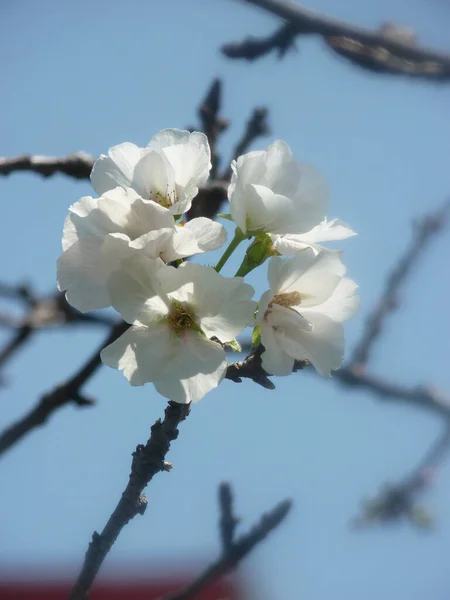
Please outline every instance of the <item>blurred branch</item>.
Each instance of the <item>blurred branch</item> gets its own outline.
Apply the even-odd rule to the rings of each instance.
[[[212,83],[205,98],[198,109],[198,113],[201,125],[201,131],[207,136],[211,152],[211,160],[212,166],[210,174],[211,179],[215,179],[218,170],[220,157],[217,152],[217,143],[219,135],[228,127],[229,122],[219,116],[222,103],[222,82],[219,78],[215,78]]]
[[[417,263],[417,259],[438,232],[444,228],[450,207],[450,201],[447,200],[443,206],[434,213],[427,214],[415,224],[412,241],[407,249],[387,278],[385,286],[380,300],[373,311],[368,317],[363,335],[353,352],[350,363],[355,366],[362,366],[367,364],[371,350],[382,332],[383,323],[388,315],[398,307],[398,293],[401,286]]]
[[[70,596],[69,600],[85,600],[103,562],[124,527],[138,514],[144,514],[148,503],[142,492],[147,485],[158,472],[171,470],[172,465],[165,461],[171,442],[178,438],[178,428],[181,422],[190,414],[190,404],[180,404],[170,401],[165,411],[164,421],[158,419],[151,428],[151,435],[146,444],[137,446],[133,456],[129,480],[120,500],[108,521],[101,534],[94,532],[92,539],[87,550],[83,566]]]
[[[5,176],[18,171],[24,171],[33,172],[48,177],[61,173],[76,179],[89,179],[95,158],[90,155],[83,152],[78,152],[62,158],[37,155],[23,155],[12,158],[0,158],[0,174]]]
[[[350,365],[333,372],[333,378],[348,386],[367,390],[375,395],[381,400],[387,401],[392,400],[397,401],[433,412],[437,415],[446,419],[450,419],[450,402],[445,398],[436,390],[423,386],[409,387],[394,383],[372,374],[368,373],[364,370],[360,370]]]
[[[246,124],[246,127],[241,138],[234,149],[233,158],[235,161],[241,155],[247,152],[253,142],[260,137],[269,135],[270,131],[267,119],[268,113],[268,109],[264,107],[260,107],[254,109],[249,119]],[[232,174],[231,163],[224,172],[222,176],[222,180],[229,182]]]
[[[359,515],[351,521],[351,525],[357,528],[376,522],[395,522],[406,516],[415,526],[424,529],[429,529],[433,523],[433,517],[427,508],[417,503],[417,496],[428,488],[434,477],[437,467],[446,457],[450,450],[450,423],[448,419],[445,428],[423,457],[416,468],[401,482],[394,484],[388,482],[384,484],[379,493],[371,499],[366,499],[362,504],[362,508]]]
[[[93,400],[81,394],[81,389],[96,371],[101,364],[100,353],[103,348],[118,338],[130,326],[122,321],[114,326],[106,339],[90,358],[86,362],[77,373],[64,383],[58,386],[51,392],[44,395],[30,412],[5,430],[0,436],[0,455],[9,449],[26,435],[39,426],[43,425],[56,410],[72,402],[79,407],[89,406],[93,404]]]
[[[36,331],[56,326],[81,323],[86,324],[96,324],[114,326],[115,320],[100,314],[85,314],[81,313],[68,304],[64,294],[57,292],[48,297],[39,298],[34,294],[29,286],[14,286],[0,283],[0,295],[8,299],[24,301],[28,308],[26,315],[20,319],[14,319],[6,317],[0,319],[1,325],[10,327],[16,330],[11,339],[0,352],[0,368],[20,349],[30,340]]]
[[[222,548],[222,553],[217,560],[213,563],[193,581],[180,591],[165,597],[165,600],[186,600],[197,597],[197,594],[213,581],[222,576],[234,568],[262,541],[275,529],[281,524],[288,514],[292,507],[292,501],[287,499],[281,502],[270,511],[262,516],[259,522],[255,524],[249,532],[240,536],[236,541],[232,540]],[[232,492],[229,484],[221,484],[220,508],[221,512],[220,527],[222,540],[222,525],[224,514],[228,509],[224,507],[222,495],[225,492],[230,499]]]
[[[225,554],[232,546],[234,541],[236,528],[240,520],[234,514],[233,499],[234,501],[231,485],[227,482],[222,482],[219,487],[219,497],[220,517],[219,526],[222,545],[222,550]]]
[[[241,41],[225,44],[221,51],[230,58],[242,58],[253,60],[268,53],[271,49],[278,50],[282,56],[291,45],[296,35],[314,34],[322,36],[331,49],[347,58],[359,66],[370,70],[430,78],[437,81],[450,78],[450,56],[419,45],[412,30],[389,23],[384,23],[377,31],[360,27],[316,13],[288,0],[246,0],[248,4],[253,4],[283,19],[287,22],[273,34],[265,38],[248,38]]]

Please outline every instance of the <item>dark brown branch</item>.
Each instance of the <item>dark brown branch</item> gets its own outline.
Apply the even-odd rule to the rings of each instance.
[[[402,518],[407,517],[412,523],[421,528],[429,528],[432,524],[432,517],[427,509],[416,502],[418,495],[428,488],[437,467],[446,457],[450,450],[450,420],[447,419],[445,428],[428,450],[415,469],[401,481],[395,484],[385,483],[378,494],[369,500],[364,501],[361,512],[352,522],[353,527],[360,527],[376,521],[385,523],[397,521]]]
[[[235,160],[241,155],[245,153],[253,142],[260,137],[269,135],[270,131],[267,119],[268,113],[268,109],[264,107],[260,107],[254,109],[249,119],[246,124],[246,127],[241,138],[234,149],[233,158]],[[223,174],[222,179],[227,182],[230,180],[232,172],[231,169],[231,165],[229,165]]]
[[[263,515],[258,523],[247,533],[242,535],[213,563],[196,579],[183,589],[166,597],[165,600],[187,600],[195,597],[203,589],[212,582],[221,577],[237,566],[255,547],[259,543],[265,539],[269,533],[270,533],[281,524],[288,514],[292,506],[291,500],[285,500],[276,506],[269,512]]]
[[[349,386],[363,389],[377,396],[380,400],[387,401],[397,401],[412,406],[430,411],[437,415],[446,419],[450,419],[450,402],[435,390],[424,386],[409,387],[394,383],[381,378],[375,375],[368,373],[363,369],[360,370],[355,367],[349,366],[333,372],[333,378]]]
[[[124,527],[138,514],[144,514],[147,504],[147,499],[142,494],[143,490],[158,472],[171,470],[171,464],[164,461],[172,441],[178,438],[178,428],[181,422],[189,415],[191,405],[169,402],[165,412],[164,421],[158,420],[151,428],[151,436],[145,445],[138,445],[133,455],[129,480],[120,500],[108,521],[101,534],[95,532],[89,545],[80,574],[70,596],[70,600],[82,600],[86,599],[101,566],[108,553]]]
[[[0,455],[9,449],[22,438],[39,426],[43,425],[56,410],[70,403],[82,407],[92,405],[92,400],[81,394],[81,390],[84,385],[96,371],[101,364],[100,353],[103,348],[118,338],[130,326],[123,321],[112,328],[108,337],[75,375],[51,392],[43,396],[34,408],[26,415],[17,422],[6,429],[0,436]]]
[[[220,113],[222,101],[222,81],[216,77],[213,82],[198,110],[198,113],[201,125],[201,131],[207,136],[211,152],[211,160],[212,166],[210,174],[211,179],[215,179],[218,170],[220,157],[217,152],[217,142],[220,135],[229,125],[228,121],[220,117]]]
[[[277,49],[282,55],[292,44],[295,34],[314,34],[322,36],[331,49],[347,58],[359,66],[371,70],[422,77],[438,81],[450,78],[450,55],[442,53],[420,46],[415,39],[414,33],[386,22],[377,30],[371,30],[346,23],[342,21],[318,14],[288,0],[246,0],[247,3],[256,5],[284,19],[287,23],[268,38],[248,38],[242,41],[229,43],[222,47],[223,53],[231,58],[244,58],[251,60],[268,53],[272,49]]]
[[[227,482],[222,482],[219,487],[219,499],[220,517],[219,526],[222,545],[222,552],[225,553],[231,548],[234,542],[236,528],[240,520],[234,515],[233,504],[233,493],[230,484]]]
[[[299,33],[298,29],[289,24],[284,24],[271,35],[266,37],[249,37],[240,41],[224,44],[221,48],[222,53],[229,58],[236,59],[245,59],[251,61],[261,57],[277,49],[280,58],[284,56],[289,49],[294,47],[294,42],[295,38]]]
[[[34,330],[30,325],[24,324],[17,329],[12,338],[0,352],[0,370],[8,360],[28,341],[29,341]]]
[[[450,206],[450,202],[447,201],[444,206],[434,213],[427,215],[415,224],[413,236],[411,243],[388,277],[380,300],[372,313],[368,317],[362,338],[354,350],[350,362],[355,365],[366,365],[375,344],[381,333],[386,317],[398,307],[398,291],[416,264],[417,260],[437,233],[444,227]]]
[[[225,378],[237,383],[241,383],[243,378],[247,378],[252,380],[256,383],[267,389],[274,390],[275,386],[269,378],[270,375],[263,369],[261,356],[264,351],[264,346],[260,344],[242,361],[229,364],[226,373]],[[308,361],[295,361],[294,368],[294,372],[302,369],[309,364]]]
[[[18,171],[25,171],[37,173],[45,177],[49,177],[57,173],[61,173],[76,179],[89,179],[95,158],[83,152],[78,152],[62,158],[36,155],[23,155],[13,158],[0,158],[0,174],[5,176]]]

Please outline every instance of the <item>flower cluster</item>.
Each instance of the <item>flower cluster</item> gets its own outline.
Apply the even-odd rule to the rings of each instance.
[[[327,221],[328,188],[322,176],[309,164],[296,163],[287,144],[277,140],[265,151],[251,152],[232,162],[232,179],[227,191],[232,213],[224,216],[237,224],[235,234],[215,268],[183,261],[186,257],[220,248],[227,238],[223,225],[203,217],[187,221],[183,218],[199,189],[207,181],[211,167],[208,140],[202,133],[170,129],[159,132],[144,149],[127,142],[114,147],[96,161],[90,177],[97,197],[84,197],[71,206],[63,228],[63,253],[58,260],[57,280],[69,303],[82,312],[113,306],[132,327],[100,353],[103,363],[122,371],[133,386],[152,382],[161,394],[181,404],[198,400],[223,380],[227,367],[224,345],[232,343],[245,327],[254,326],[253,339],[264,346],[261,366],[272,375],[288,375],[296,360],[308,360],[323,377],[342,365],[344,354],[343,322],[357,310],[356,284],[346,277],[340,254],[319,244],[356,234],[339,220]],[[269,259],[268,278],[270,288],[257,303],[252,299],[255,291],[242,278]],[[252,239],[235,277],[225,277],[219,273],[233,251],[245,239]]]

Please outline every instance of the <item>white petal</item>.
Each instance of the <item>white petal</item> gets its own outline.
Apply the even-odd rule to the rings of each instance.
[[[131,185],[142,197],[160,203],[162,198],[163,202],[170,193],[173,196],[175,185],[173,169],[163,153],[151,150],[146,152],[135,166],[134,173]]]
[[[270,260],[268,270],[268,278],[271,289],[281,293],[299,292],[301,296],[301,307],[314,306],[322,303],[330,296],[337,286],[345,271],[345,268],[340,259],[340,253],[336,251],[324,251],[315,256],[313,249],[308,249],[289,259],[275,257]]]
[[[161,256],[166,262],[170,262],[197,254],[201,252],[196,240],[191,231],[185,229],[185,227],[180,227],[176,226],[166,244],[163,252]]]
[[[159,323],[148,327],[138,326],[133,326],[115,341],[101,351],[100,357],[103,363],[113,368],[121,370],[133,386],[139,386],[162,376],[170,376],[173,363],[179,351],[179,344],[178,339],[170,329],[167,323]]]
[[[227,364],[224,350],[217,344],[207,339],[200,334],[188,331],[180,340],[179,353],[171,364],[170,372],[164,376],[154,380],[155,387],[164,396],[174,401],[181,403],[197,402],[209,391],[219,385],[226,372]]]
[[[279,343],[287,353],[297,360],[309,360],[319,374],[325,377],[329,376],[332,370],[339,368],[343,364],[345,345],[343,325],[334,321],[327,316],[317,312],[305,311],[303,316],[312,323],[314,329],[310,332],[306,332],[299,329],[284,329],[276,332]]]
[[[62,244],[64,250],[70,247],[76,240],[92,236],[102,236],[115,231],[114,225],[106,215],[98,210],[98,198],[86,197],[82,197],[81,199],[69,207],[69,214],[66,218],[64,225]]]
[[[264,152],[245,155],[232,164],[233,175],[229,191],[229,197],[233,219],[244,231],[265,231],[269,233],[303,233],[316,226],[324,219],[328,204],[328,188],[322,175],[311,165],[295,162],[289,148],[284,142],[276,141]],[[260,207],[254,196],[255,192],[258,194]],[[251,219],[249,225],[246,215]]]
[[[164,261],[169,261],[179,257],[173,257],[170,251],[172,244],[172,240],[174,233],[174,229],[164,228],[146,233],[129,243],[130,247],[138,250],[142,250],[144,255],[149,258],[154,259],[161,257]]]
[[[304,243],[311,244],[315,244],[330,241],[343,240],[358,234],[343,222],[338,219],[334,219],[331,221],[327,221],[326,219],[309,231],[298,236],[292,235],[285,236],[288,237],[301,239]]]
[[[133,251],[128,245],[128,238],[120,234],[113,234],[103,237],[90,237],[80,240],[69,247],[60,257],[57,264],[57,275],[58,289],[66,292],[66,297],[69,303],[80,311],[85,312],[96,309],[108,307],[111,303],[107,287],[107,283],[110,276]]]
[[[149,324],[167,314],[167,301],[160,297],[159,270],[165,268],[161,260],[153,260],[146,257],[141,253],[137,253],[122,263],[122,267],[112,274],[108,282],[108,289],[112,304],[128,323],[139,321],[144,324]]]
[[[186,223],[182,229],[191,231],[198,245],[200,252],[205,252],[215,250],[221,247],[225,242],[227,238],[227,234],[225,228],[219,223],[205,217],[199,217],[193,219]]]
[[[129,187],[133,178],[134,169],[141,156],[141,149],[131,143],[126,142],[110,148],[108,152],[108,156],[102,155],[95,162],[91,174],[91,181],[95,191],[99,195],[118,186],[124,187]]]
[[[303,331],[312,331],[312,324],[301,314],[294,310],[275,304],[273,304],[267,315],[266,320],[267,324],[273,327],[280,327],[288,329],[299,329]]]
[[[272,290],[268,290],[262,295],[258,304],[258,311],[256,317],[256,323],[260,325],[263,323],[265,316],[267,310],[268,310],[270,302],[273,300],[273,294]]]
[[[303,205],[294,203],[292,199],[282,195],[276,194],[269,188],[261,185],[248,185],[246,200],[247,202],[247,217],[249,221],[247,224],[247,231],[264,231],[270,233],[287,233],[291,231],[300,232],[309,230],[312,226],[316,224],[323,215],[318,216],[314,213],[311,221],[311,216],[310,211],[304,212]]]
[[[240,278],[225,278],[211,268],[191,263],[185,263],[178,268],[171,271],[165,269],[158,275],[165,292],[173,298],[191,305],[201,328],[208,337],[215,336],[223,342],[233,339],[245,327],[252,321],[256,305],[251,299],[254,293],[253,287],[247,284]]]
[[[198,192],[198,186],[204,184],[208,178],[211,167],[210,156],[210,150],[207,138],[202,132],[191,132],[174,129],[168,129],[160,132],[152,139],[148,146],[149,149],[155,149],[163,153],[171,164],[173,171],[178,202],[171,211],[175,214],[182,214],[190,208],[192,199]]]
[[[294,364],[294,359],[288,355],[278,341],[274,334],[273,328],[265,324],[261,324],[261,341],[265,348],[265,350],[262,354],[262,365],[266,372],[272,375],[279,376],[285,376],[291,374]]]
[[[65,222],[63,237],[63,250],[67,249],[75,240],[93,236],[102,237],[110,233],[127,233],[130,209],[132,205],[139,197],[133,189],[116,188],[106,192],[99,198],[84,197],[70,207],[70,213]]]
[[[359,297],[354,295],[359,286],[350,279],[343,277],[340,282],[330,297],[318,306],[309,308],[308,311],[320,312],[339,322],[342,322],[350,318],[356,313],[359,308],[360,301]]]

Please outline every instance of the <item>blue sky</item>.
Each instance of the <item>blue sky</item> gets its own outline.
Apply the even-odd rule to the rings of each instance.
[[[152,1],[2,1],[0,8],[0,62],[3,84],[0,99],[0,154],[10,156],[26,152],[61,156],[80,149],[96,155],[125,140],[144,145],[159,129],[195,124],[197,106],[214,76],[224,78],[224,115],[233,122],[219,146],[226,161],[254,105],[268,106],[273,135],[255,145],[259,149],[277,138],[287,141],[298,159],[314,163],[327,176],[331,189],[330,217],[340,216],[360,234],[342,244],[349,273],[361,286],[362,311],[346,328],[349,349],[358,338],[367,314],[381,290],[385,274],[409,240],[412,219],[438,206],[449,194],[450,111],[448,86],[372,75],[355,69],[331,54],[318,39],[298,40],[298,52],[279,62],[273,55],[250,65],[228,61],[218,54],[219,44],[249,35],[268,34],[279,22],[256,9],[230,0]],[[247,382],[238,385],[227,381],[195,406],[169,456],[175,469],[157,477],[148,489],[149,510],[126,527],[106,562],[104,574],[131,568],[156,575],[173,564],[201,566],[218,551],[216,489],[221,479],[233,482],[239,511],[244,527],[285,496],[293,497],[296,506],[288,521],[246,561],[241,570],[263,598],[326,600],[448,598],[450,589],[448,569],[450,470],[444,466],[429,500],[440,521],[436,531],[426,536],[403,524],[355,534],[347,526],[362,496],[373,494],[384,480],[400,478],[419,460],[442,426],[434,417],[302,373],[278,380],[272,393]],[[93,529],[101,529],[126,485],[133,446],[147,439],[149,427],[163,413],[165,402],[150,385],[133,390],[118,372],[104,368],[85,389],[99,399],[95,409],[81,411],[69,407],[56,414],[44,429],[36,431],[1,460],[0,529],[2,569],[76,572]],[[403,291],[401,308],[390,322],[370,364],[376,373],[406,384],[430,383],[449,393],[449,285],[447,261],[450,239],[448,232],[436,239]],[[43,294],[53,289],[63,221],[69,205],[92,190],[88,184],[57,176],[47,181],[31,174],[15,174],[0,181],[2,281],[28,280]],[[22,415],[40,395],[71,374],[99,342],[104,331],[79,329],[44,332],[6,367],[0,420],[3,426]],[[436,0],[399,0],[370,2],[319,0],[309,7],[374,28],[385,18],[414,26],[425,44],[449,50],[450,3]],[[251,281],[263,292],[265,269]]]

